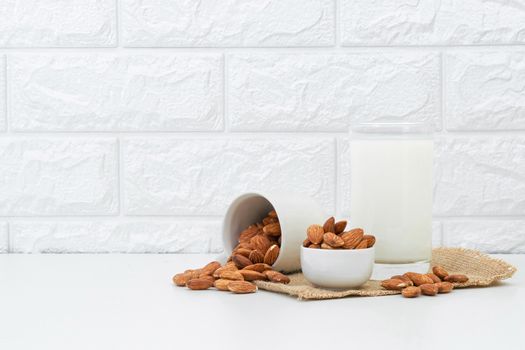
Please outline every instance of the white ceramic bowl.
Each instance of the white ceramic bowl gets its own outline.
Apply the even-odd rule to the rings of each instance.
[[[375,247],[364,249],[333,249],[335,250],[305,248],[301,246],[301,259],[302,271],[306,279],[315,285],[322,287],[336,289],[355,288],[360,286],[370,279],[373,269]]]
[[[318,203],[311,198],[302,194],[282,191],[278,193],[247,193],[240,196],[231,203],[223,221],[223,239],[225,256],[229,256],[234,248],[238,243],[238,238],[243,229],[256,222],[260,222],[272,208],[277,212],[281,227],[281,244],[279,256],[273,266],[275,270],[291,272],[300,270],[300,248],[305,237],[307,227],[313,223],[324,222],[326,215]]]

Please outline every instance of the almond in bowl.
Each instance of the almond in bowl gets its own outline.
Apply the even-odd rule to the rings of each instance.
[[[301,248],[301,265],[304,277],[316,286],[334,289],[343,289],[356,288],[367,282],[372,274],[374,262],[374,251],[375,237],[371,235],[366,235],[362,229],[356,228],[345,232],[346,222],[342,221],[336,222],[332,216],[322,225],[310,225],[307,230],[307,236]]]

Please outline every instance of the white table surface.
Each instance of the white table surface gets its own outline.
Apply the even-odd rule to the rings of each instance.
[[[454,290],[451,294],[407,299],[397,296],[367,298],[363,297],[321,301],[299,301],[291,297],[263,291],[248,295],[237,295],[213,290],[195,291],[173,286],[170,279],[173,274],[187,268],[197,267],[211,260],[214,256],[206,255],[0,255],[0,349],[183,349],[284,349],[324,349],[333,348],[356,349],[525,349],[525,255],[506,255],[500,257],[518,267],[518,271],[513,278],[490,288]]]

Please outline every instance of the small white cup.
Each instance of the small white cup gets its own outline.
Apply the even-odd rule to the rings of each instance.
[[[301,259],[302,271],[306,279],[317,286],[335,289],[346,289],[359,287],[369,280],[372,274],[374,263],[374,247],[363,249],[316,249],[301,247]]]
[[[281,240],[280,253],[273,267],[276,271],[291,272],[300,270],[300,248],[306,236],[307,227],[312,224],[325,221],[326,216],[319,204],[311,198],[303,194],[288,192],[280,192],[278,193],[247,193],[240,196],[231,203],[223,220],[223,239],[225,254],[230,255],[233,249],[238,243],[238,238],[241,232],[251,224],[261,221],[273,208],[277,213],[281,227]]]

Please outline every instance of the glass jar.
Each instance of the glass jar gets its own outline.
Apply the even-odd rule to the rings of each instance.
[[[350,219],[353,227],[362,227],[366,232],[376,236],[376,252],[373,279],[383,279],[410,271],[419,272],[427,272],[431,255],[432,233],[433,169],[433,142],[432,125],[428,123],[361,123],[351,128],[351,186]]]

